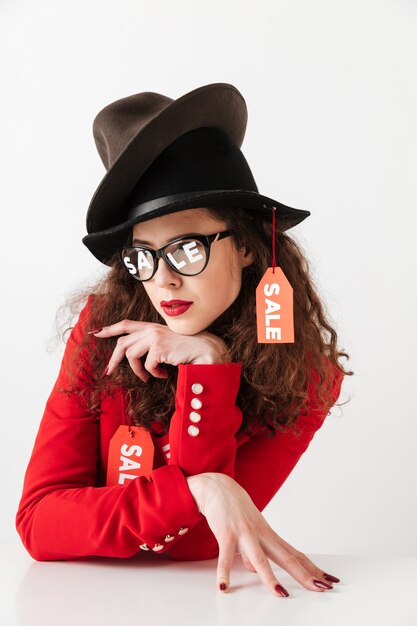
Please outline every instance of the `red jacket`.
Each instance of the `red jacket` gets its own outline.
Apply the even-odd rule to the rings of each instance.
[[[149,477],[139,476],[126,484],[105,486],[109,441],[119,425],[126,422],[124,415],[126,400],[123,388],[113,397],[106,395],[103,400],[100,417],[92,416],[80,400],[58,392],[57,388],[66,384],[67,378],[63,366],[89,326],[88,315],[92,296],[90,296],[67,342],[57,380],[47,401],[24,478],[23,490],[16,517],[16,528],[27,551],[35,560],[57,560],[97,555],[124,558],[156,548],[155,555],[165,552],[174,560],[200,560],[218,557],[218,543],[204,516],[199,512],[185,477],[204,472],[221,472],[234,478],[248,493],[259,510],[263,510],[284,483],[328,414],[314,408],[314,384],[309,383],[310,410],[308,415],[300,415],[297,422],[302,430],[302,436],[278,432],[274,438],[266,438],[267,431],[258,427],[253,437],[243,434],[236,435],[242,420],[242,414],[235,402],[240,385],[241,363],[197,364],[179,364],[175,408],[169,428],[169,452],[166,443],[152,436],[155,448],[153,467]],[[190,403],[195,394],[192,390],[193,383],[199,383],[204,387],[198,398],[202,401],[201,420],[198,424],[199,434],[193,437],[188,433]],[[344,375],[329,361],[334,374],[331,392],[331,406],[337,401]]]

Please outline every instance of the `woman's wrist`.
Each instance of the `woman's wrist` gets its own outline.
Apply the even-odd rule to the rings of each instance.
[[[224,362],[220,359],[211,357],[207,356],[209,357],[202,357],[192,361],[191,364],[214,364]]]
[[[216,352],[210,352],[205,355],[206,356],[199,357],[191,361],[191,364],[210,364],[221,363],[226,362],[220,353]]]
[[[204,474],[198,474],[186,477],[185,477],[189,488],[192,495],[196,503],[199,512],[203,513],[205,499],[209,485],[208,476]]]
[[[210,350],[203,356],[198,357],[190,363],[197,364],[208,364],[221,363],[232,362],[231,355],[226,345],[219,348],[214,348]]]

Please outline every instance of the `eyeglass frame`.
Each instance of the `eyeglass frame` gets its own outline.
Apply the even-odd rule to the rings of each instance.
[[[163,258],[169,267],[174,271],[182,276],[196,276],[203,272],[209,263],[211,244],[234,234],[234,230],[225,230],[209,235],[191,234],[186,237],[179,237],[169,242],[160,248],[156,250],[150,247],[136,244],[124,246],[120,252],[120,254],[123,265],[132,277],[139,282],[146,282],[152,279],[159,267],[159,259]],[[183,273],[173,266],[165,253],[165,249],[173,244],[188,239],[194,239],[203,244],[206,252],[206,261],[202,269],[195,274],[185,274]],[[150,251],[153,261],[153,270],[151,276],[146,279],[137,278],[134,274],[129,271],[123,260],[123,254],[125,250],[133,250],[131,249],[139,250],[138,249]]]

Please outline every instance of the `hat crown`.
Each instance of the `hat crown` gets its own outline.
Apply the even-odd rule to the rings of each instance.
[[[165,108],[172,103],[173,99],[155,92],[143,92],[116,100],[103,108],[95,117],[93,123],[93,135],[97,150],[106,169],[109,169],[130,142],[145,126]]]
[[[108,228],[122,221],[141,215],[141,204],[157,198],[171,196],[175,194],[193,194],[200,191],[219,190],[244,190],[258,192],[257,186],[249,166],[241,150],[229,138],[224,132],[217,128],[204,127],[187,132],[178,138],[159,155],[139,180],[113,222],[101,223],[100,229]]]

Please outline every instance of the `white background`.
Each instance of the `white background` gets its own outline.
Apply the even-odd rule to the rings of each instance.
[[[317,286],[338,334],[340,347],[352,356],[345,366],[356,374],[345,378],[339,402],[350,401],[340,409],[336,406],[289,478],[263,513],[275,531],[297,548],[309,553],[417,556],[416,450],[417,422],[415,375],[416,264],[415,260],[417,161],[417,86],[415,78],[417,47],[417,5],[410,0],[223,1],[74,1],[70,2],[2,0],[0,11],[2,226],[1,263],[3,348],[1,352],[2,413],[0,542],[21,543],[13,525],[24,474],[46,401],[58,373],[64,345],[53,343],[55,312],[71,291],[95,280],[106,270],[82,244],[87,206],[105,171],[93,142],[92,121],[101,108],[116,99],[142,91],[155,91],[175,99],[202,85],[215,82],[233,83],[245,97],[250,115],[242,150],[250,165],[260,192],[291,206],[312,211],[310,217],[290,231],[307,253]]]

